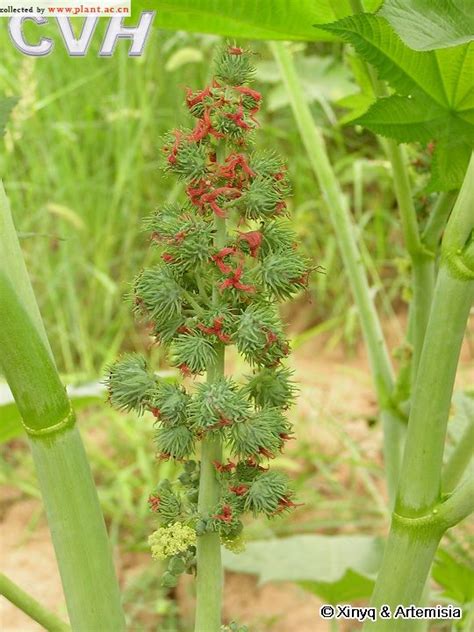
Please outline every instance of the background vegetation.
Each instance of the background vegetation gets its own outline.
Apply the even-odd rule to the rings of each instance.
[[[132,321],[130,307],[123,299],[130,281],[148,256],[141,220],[157,206],[180,196],[179,186],[159,172],[160,135],[181,123],[184,87],[205,85],[210,72],[208,61],[219,38],[154,31],[143,58],[129,58],[124,44],[111,59],[99,59],[94,49],[84,58],[70,59],[64,50],[54,26],[48,27],[57,41],[54,55],[37,59],[23,56],[10,44],[5,20],[0,22],[0,92],[19,96],[0,155],[0,175],[5,181],[28,266],[58,366],[66,382],[77,385],[101,379],[105,367],[122,350],[146,350],[160,358],[160,348],[149,349],[148,335]],[[294,514],[274,522],[251,524],[250,537],[255,539],[299,533],[381,533],[386,524],[379,430],[371,425],[375,408],[369,394],[366,361],[359,351],[359,324],[328,218],[295,125],[278,69],[266,44],[251,44],[257,55],[257,82],[265,97],[259,143],[273,147],[286,157],[294,195],[288,203],[295,227],[316,268],[309,290],[284,309],[296,352],[295,369],[303,379],[300,405],[293,411],[299,441],[279,462],[292,476],[304,507]],[[343,127],[347,97],[357,91],[348,69],[355,63],[343,43],[296,44],[299,71],[316,120],[322,125],[339,180],[354,200],[353,209],[371,279],[395,354],[409,296],[409,264],[401,253],[401,229],[394,207],[390,168],[371,133]],[[156,628],[156,615],[161,616],[165,631],[188,630],[184,594],[166,593],[159,586],[159,574],[146,555],[146,537],[154,528],[145,502],[158,477],[172,474],[173,464],[156,464],[149,451],[152,424],[117,414],[97,403],[82,408],[80,419],[119,564],[131,630],[150,630]],[[8,490],[3,507],[7,519],[16,503],[40,498],[25,441],[17,439],[4,446],[0,476]],[[461,526],[446,538],[441,553],[455,580],[442,579],[437,588],[448,599],[470,602],[472,595],[454,595],[463,583],[455,579],[461,571],[454,560],[466,558],[467,526]],[[418,213],[426,215],[430,199],[423,191],[430,155],[420,147],[413,155],[412,175],[418,191]],[[44,518],[39,504],[33,504],[21,538],[29,539]],[[256,614],[255,630],[284,630],[269,616]],[[467,340],[461,382],[469,382],[472,338]],[[316,579],[305,588],[321,596]],[[275,570],[276,579],[285,579],[285,570]]]

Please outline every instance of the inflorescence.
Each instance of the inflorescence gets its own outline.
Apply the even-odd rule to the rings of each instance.
[[[157,246],[161,262],[141,272],[134,284],[133,298],[136,312],[151,324],[156,341],[170,350],[170,361],[186,379],[174,383],[157,377],[140,355],[132,354],[122,357],[109,369],[107,381],[111,405],[123,410],[150,411],[156,418],[156,444],[159,458],[183,461],[184,469],[175,485],[165,479],[149,497],[150,509],[159,517],[161,526],[150,538],[153,556],[170,560],[163,582],[174,586],[181,571],[194,571],[196,537],[212,531],[219,533],[222,543],[234,551],[242,549],[242,514],[274,516],[295,506],[285,474],[268,470],[267,462],[276,456],[293,434],[285,412],[294,400],[295,388],[291,380],[291,371],[281,364],[290,351],[277,309],[277,302],[291,297],[307,286],[309,263],[297,252],[295,236],[289,225],[285,200],[290,191],[285,167],[277,154],[250,149],[262,95],[249,86],[254,73],[249,52],[234,46],[226,46],[217,57],[213,82],[202,91],[187,90],[186,104],[196,123],[191,129],[176,129],[166,136],[163,151],[165,168],[185,181],[186,203],[165,205],[146,222],[153,246]],[[207,516],[198,512],[199,463],[194,457],[197,443],[211,433],[218,433],[225,448],[226,458],[213,464],[222,489],[220,501]],[[214,366],[223,347],[234,345],[252,369],[243,384],[223,375],[206,382],[193,379]],[[225,222],[226,230],[217,237],[221,223]]]

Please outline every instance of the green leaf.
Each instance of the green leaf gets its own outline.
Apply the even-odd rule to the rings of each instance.
[[[474,88],[469,71],[474,63],[474,45],[468,44],[452,48],[426,52],[413,51],[403,43],[384,18],[368,14],[359,14],[325,26],[331,32],[340,36],[353,45],[358,54],[375,67],[381,79],[386,80],[397,94],[375,101],[366,113],[353,121],[377,133],[393,138],[399,142],[437,140],[437,147],[435,153],[432,179],[429,185],[429,190],[451,190],[460,186],[469,158],[469,149],[474,145]]]
[[[4,97],[0,97],[0,137],[4,135],[7,122],[11,112],[18,100],[16,97],[10,97],[6,98]]]
[[[442,133],[446,118],[444,110],[431,102],[420,99],[413,99],[405,96],[393,95],[376,100],[368,111],[357,119],[356,123],[367,127],[379,135],[395,138],[400,142],[409,142],[414,141],[427,142],[436,136]]]
[[[339,603],[349,603],[361,599],[367,599],[371,596],[375,584],[375,580],[353,571],[349,569],[342,578],[334,582],[299,582],[300,586],[316,595],[325,602],[335,605]]]
[[[446,550],[440,549],[438,552],[433,566],[432,575],[435,580],[443,589],[443,595],[461,605],[468,603],[474,600],[474,572],[470,566],[462,564],[452,557]]]
[[[439,142],[434,153],[431,168],[431,178],[428,184],[426,191],[428,193],[441,190],[448,191],[458,189],[464,177],[471,154],[471,145],[464,142],[462,138],[452,137],[448,139]]]
[[[300,535],[287,538],[249,543],[245,552],[236,555],[224,550],[223,555],[224,566],[231,571],[257,575],[262,583],[273,581],[292,581],[298,583],[308,590],[333,603],[370,596],[374,579],[381,561],[383,544],[380,539],[369,536],[332,536]]]
[[[472,0],[386,0],[379,14],[386,18],[405,44],[416,50],[423,51],[454,46],[472,41],[474,37],[474,16]]]
[[[297,0],[271,0],[205,0],[165,0],[159,3],[154,25],[158,28],[217,34],[235,38],[281,40],[319,41],[336,39],[333,35],[313,27],[313,25],[332,21],[340,17],[335,11],[330,0]],[[339,3],[338,12],[343,11],[342,15],[351,13],[349,3],[345,1]],[[144,8],[149,9],[144,1]]]

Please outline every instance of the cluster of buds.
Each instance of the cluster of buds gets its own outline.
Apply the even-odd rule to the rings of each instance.
[[[137,313],[150,323],[155,341],[169,349],[170,362],[180,370],[184,379],[172,382],[157,378],[141,356],[126,355],[110,368],[107,381],[112,405],[125,410],[150,411],[156,419],[156,444],[159,458],[181,460],[185,467],[177,488],[165,481],[150,497],[150,507],[165,529],[179,523],[194,529],[198,537],[210,531],[219,532],[222,542],[235,550],[240,547],[243,513],[272,517],[295,506],[285,475],[268,470],[268,462],[279,454],[293,434],[285,412],[295,397],[290,371],[281,364],[290,351],[277,308],[278,301],[292,297],[307,286],[309,264],[297,251],[295,236],[288,222],[286,200],[289,190],[285,166],[275,153],[253,151],[251,144],[262,95],[248,85],[254,73],[249,52],[231,45],[218,54],[213,82],[201,91],[187,91],[186,104],[195,121],[191,128],[175,130],[165,137],[163,152],[165,169],[183,179],[186,202],[162,207],[147,222],[153,247],[159,248],[159,264],[142,271],[134,283],[134,302]],[[193,460],[198,442],[217,433],[223,443],[226,461],[213,463],[221,486],[221,498],[212,511],[203,516],[198,510],[199,463]],[[224,376],[205,382],[194,379],[215,365],[223,347],[234,345],[250,366],[249,375],[241,382]],[[187,551],[174,552],[171,560],[173,568],[192,568],[192,543]],[[168,534],[160,531],[160,541]]]

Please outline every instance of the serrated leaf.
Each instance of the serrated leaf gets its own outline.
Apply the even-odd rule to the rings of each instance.
[[[315,28],[311,25],[332,21],[341,16],[336,14],[331,0],[271,0],[204,0],[165,0],[159,3],[154,25],[157,28],[216,34],[230,37],[250,39],[316,41],[337,39],[333,35]],[[338,10],[347,15],[351,13],[349,2],[339,2]],[[144,2],[137,5],[149,10],[148,4]]]
[[[438,191],[448,191],[458,189],[464,177],[471,154],[471,146],[463,141],[463,137],[452,136],[448,139],[441,140],[437,145],[433,155],[431,167],[431,177],[426,190],[427,193]]]
[[[439,549],[433,566],[432,575],[435,580],[443,589],[443,595],[461,605],[472,602],[474,598],[474,571],[469,566],[462,564],[456,560],[445,550]]]
[[[338,106],[349,110],[349,112],[341,117],[338,121],[342,126],[352,122],[366,112],[373,103],[375,98],[361,92],[360,93],[352,94],[340,99],[337,103]]]
[[[386,80],[398,94],[377,100],[366,113],[352,121],[378,133],[393,138],[399,142],[436,140],[438,143],[434,159],[434,170],[430,185],[430,190],[450,190],[460,187],[469,157],[469,148],[474,144],[474,87],[469,70],[474,65],[474,45],[468,44],[452,48],[426,52],[418,52],[409,48],[403,43],[384,18],[368,14],[360,14],[337,21],[324,27],[351,43],[359,54],[376,68],[380,78]]]
[[[379,14],[386,18],[405,44],[418,51],[423,51],[454,46],[472,41],[474,37],[474,14],[471,0],[385,0]]]
[[[414,141],[427,142],[442,132],[446,119],[445,111],[432,102],[398,95],[393,95],[388,97],[376,100],[366,113],[359,117],[355,122],[368,128],[380,135],[395,138],[400,142],[409,142]]]
[[[257,575],[262,583],[273,581],[291,581],[301,583],[324,598],[334,597],[337,585],[349,595],[366,593],[379,568],[383,550],[383,542],[378,538],[367,536],[334,536],[300,535],[287,538],[249,543],[245,552],[236,555],[227,551],[223,551],[223,561],[226,568],[232,571]],[[352,577],[354,584],[349,586]]]
[[[0,97],[0,137],[4,135],[7,122],[11,112],[18,100],[16,97]]]

